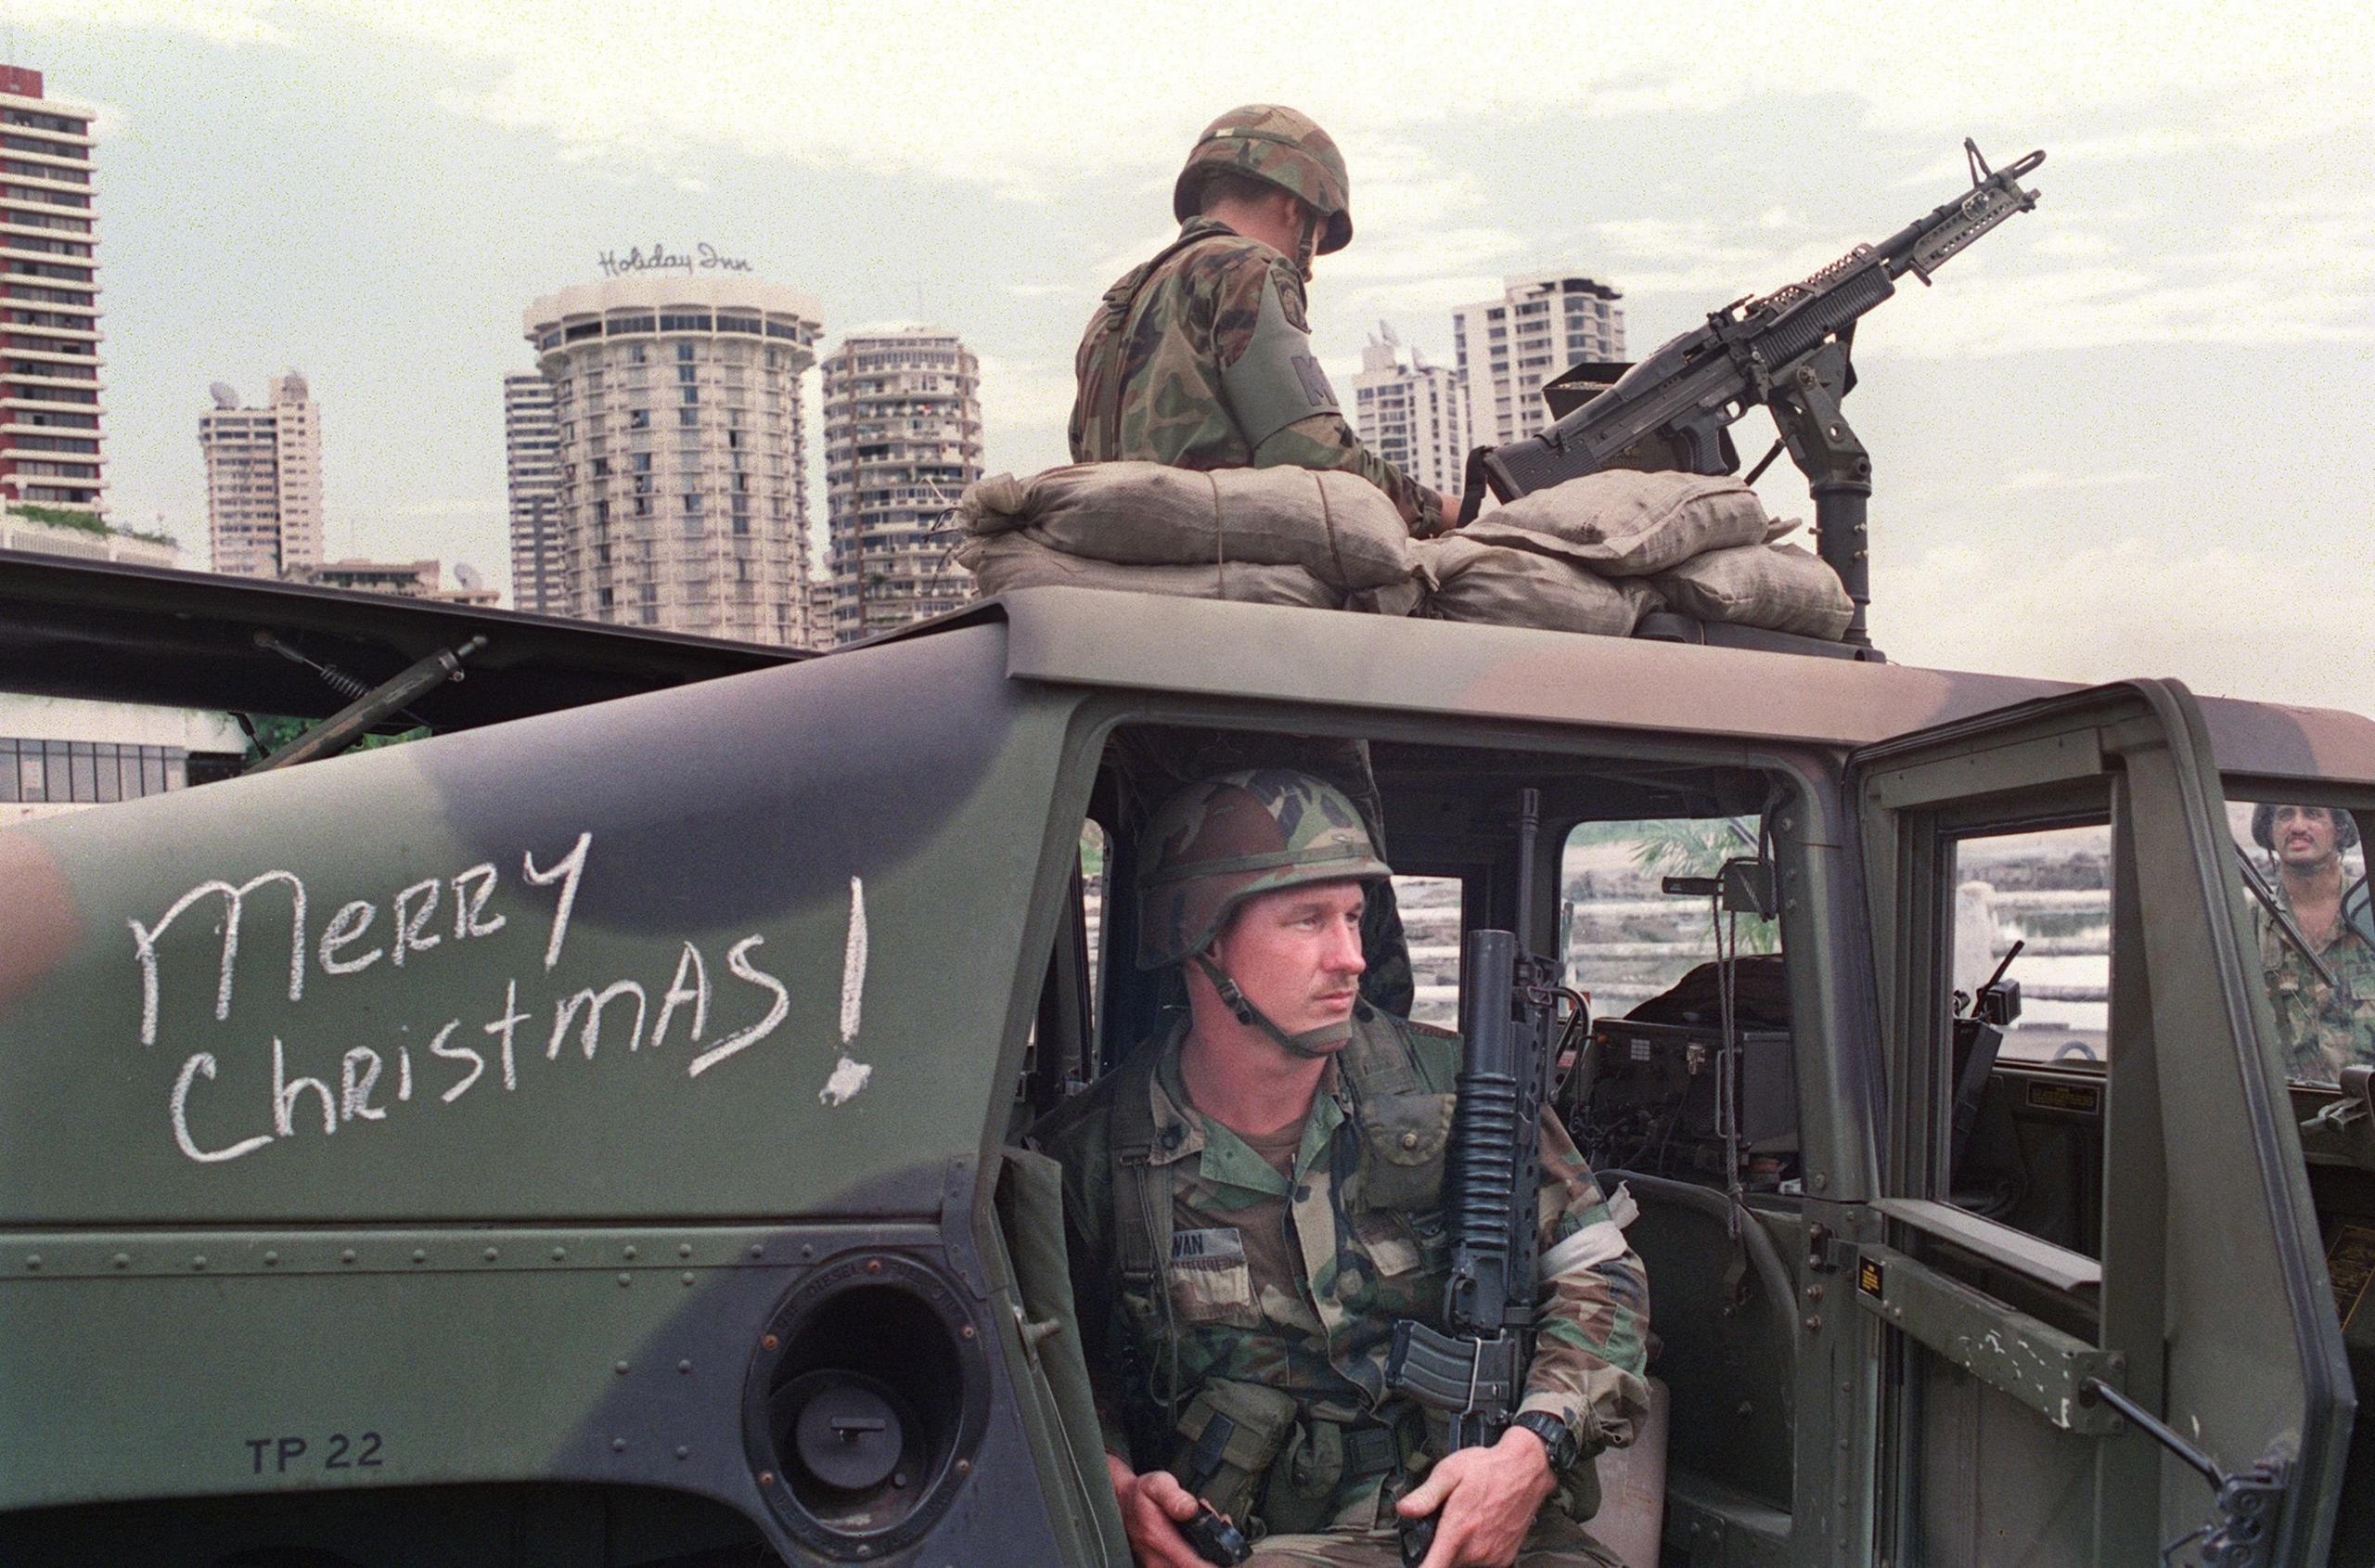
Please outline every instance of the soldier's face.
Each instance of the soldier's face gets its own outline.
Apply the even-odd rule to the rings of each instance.
[[[2279,805],[2274,813],[2271,839],[2279,861],[2285,866],[2304,868],[2319,867],[2333,859],[2338,852],[2339,828],[2330,810],[2319,806]]]
[[[1233,922],[1213,945],[1214,958],[1251,1001],[1285,1033],[1294,1035],[1341,1024],[1351,1015],[1364,968],[1360,925],[1366,896],[1358,881],[1337,881],[1257,895],[1241,905]]]

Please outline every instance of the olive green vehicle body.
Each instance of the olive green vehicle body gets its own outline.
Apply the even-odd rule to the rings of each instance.
[[[1701,647],[1062,590],[1034,590],[856,648],[0,831],[0,1562],[639,1563],[767,1561],[982,1565],[1126,1562],[1046,1239],[1049,1190],[1013,1146],[1053,1039],[1080,1026],[1078,843],[1085,817],[1112,816],[1103,758],[1117,729],[1175,726],[1366,739],[1376,751],[1397,869],[1462,876],[1477,924],[1514,906],[1494,801],[1542,781],[1548,825],[1769,781],[1794,1023],[1804,1196],[1754,1210],[1763,1287],[1716,1286],[1732,1256],[1721,1219],[1637,1229],[1675,1399],[1667,1561],[1701,1563],[2141,1560],[2210,1514],[2210,1488],[2137,1429],[2075,1398],[2086,1375],[2124,1387],[2232,1471],[2273,1457],[2289,1467],[2264,1562],[2322,1562],[2342,1501],[2355,1393],[2307,1171],[2248,976],[2249,920],[2213,842],[2223,778],[2375,806],[2375,725],[2355,715],[2203,700],[2155,682],[2105,688]],[[2106,810],[2146,919],[2116,951],[2112,1171],[2098,1282],[2063,1279],[2008,1237],[1955,1232],[1922,1152],[1939,1101],[1917,1046],[1937,1026],[1906,978],[1935,963],[1935,847],[1965,815],[2011,802],[2022,821]],[[925,1469],[880,1526],[823,1527],[799,1499],[769,1406],[787,1375],[846,1354],[885,1379],[928,1368]],[[1101,1054],[1126,1047],[1128,1003],[1107,996]],[[2074,1333],[2053,1292],[2092,1302],[2097,1331]]]

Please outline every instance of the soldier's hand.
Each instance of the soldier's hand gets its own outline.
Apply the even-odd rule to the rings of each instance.
[[[1438,1462],[1420,1484],[1396,1504],[1401,1515],[1415,1518],[1439,1513],[1435,1537],[1421,1568],[1510,1568],[1540,1506],[1556,1486],[1542,1440],[1526,1427],[1511,1427],[1495,1446],[1459,1449]]]
[[[1107,1459],[1116,1497],[1135,1560],[1143,1568],[1205,1568],[1205,1563],[1177,1527],[1198,1512],[1199,1502],[1168,1471],[1155,1470],[1139,1476],[1125,1461],[1109,1453]]]
[[[1458,528],[1463,501],[1460,495],[1455,494],[1437,495],[1440,519],[1436,533],[1447,533]]]

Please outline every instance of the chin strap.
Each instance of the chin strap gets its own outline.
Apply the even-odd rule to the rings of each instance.
[[[1313,280],[1315,257],[1323,220],[1316,214],[1307,212],[1298,241],[1295,259],[1302,280],[1308,286]]]
[[[1281,1029],[1245,996],[1240,989],[1206,953],[1198,953],[1193,960],[1210,980],[1221,1000],[1241,1024],[1256,1028],[1290,1055],[1306,1060],[1318,1060],[1336,1054],[1331,1047],[1340,1047],[1352,1036],[1352,1019],[1290,1035]],[[1355,1001],[1355,1012],[1367,1016],[1367,1003]]]

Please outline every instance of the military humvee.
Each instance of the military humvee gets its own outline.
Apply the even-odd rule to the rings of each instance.
[[[1633,1190],[1671,1413],[1656,1516],[1666,1564],[2152,1562],[2164,1549],[2227,1563],[2365,1562],[2375,1550],[2375,1444],[2354,1423],[2356,1382],[2375,1369],[2375,1146],[2365,1086],[2286,1081],[2226,802],[2317,801],[2375,824],[2375,725],[2356,715],[2202,699],[2156,680],[2088,689],[1857,661],[1065,590],[1035,590],[848,650],[578,705],[260,776],[19,827],[0,847],[0,1562],[201,1564],[907,1562],[935,1568],[1127,1562],[1102,1467],[1045,1168],[1012,1151],[1030,1120],[1130,1047],[1162,1000],[1128,962],[1140,753],[1367,741],[1394,864],[1432,893],[1408,900],[1424,994],[1441,999],[1443,932],[1514,919],[1517,792],[1539,791],[1534,948],[1675,959],[1650,980],[1594,979],[1602,1020],[1560,1094],[1603,1176]],[[2060,899],[2092,899],[2094,986],[2031,978],[2030,1010],[2065,1014],[2032,1037],[1990,967],[2014,928],[2051,950]],[[1971,930],[1972,870],[2055,834],[2085,841],[2009,914]],[[1729,868],[1669,895],[1624,869],[1680,863],[1618,849],[1675,828],[1714,828]]]

